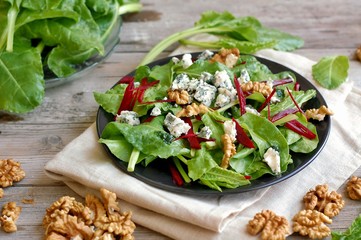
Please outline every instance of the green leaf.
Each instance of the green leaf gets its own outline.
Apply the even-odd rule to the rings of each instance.
[[[195,23],[194,25],[198,27],[213,27],[221,25],[225,23],[225,22],[229,22],[235,19],[235,18],[231,13],[227,11],[220,13],[213,11],[206,11],[201,14],[201,16],[200,20]]]
[[[116,115],[120,106],[121,101],[122,101],[127,84],[117,84],[115,87],[109,90],[104,93],[94,92],[93,94],[96,101],[106,112],[111,113],[114,115]]]
[[[245,178],[242,174],[216,166],[204,174],[200,179],[201,183],[202,183],[210,187],[219,191],[222,191],[220,187],[231,188],[237,188],[237,187],[250,184],[250,181],[246,179]]]
[[[353,222],[349,228],[344,232],[338,232],[334,231],[330,234],[332,235],[332,240],[359,240],[361,235],[361,215],[359,215]]]
[[[17,43],[24,46],[29,46],[23,43],[27,41],[20,42],[19,38],[15,43],[14,52],[10,53],[5,51],[0,53],[0,109],[11,112],[22,113],[30,111],[37,107],[42,102],[44,95],[44,83],[40,52],[35,48],[17,47]]]
[[[195,157],[187,161],[188,170],[188,174],[190,178],[194,181],[198,179],[204,174],[211,169],[218,165],[209,151],[205,148],[203,144],[201,145],[203,146],[201,149],[196,151],[195,156]]]
[[[157,156],[160,158],[166,158],[183,154],[187,153],[188,151],[183,144],[181,140],[176,141],[172,141],[173,137],[170,134],[163,130],[163,123],[164,117],[156,117],[151,123],[134,126],[128,124],[122,123],[112,122],[107,124],[102,134],[101,138],[105,140],[114,138],[113,136],[121,135],[135,148],[147,155]],[[122,146],[118,146],[120,150]]]
[[[322,86],[328,89],[334,89],[340,86],[342,83],[346,81],[348,74],[349,65],[349,61],[347,56],[333,56],[331,57],[326,57],[322,58],[319,62],[312,66],[312,74],[314,79]]]
[[[272,147],[279,151],[280,157],[281,171],[285,171],[289,162],[289,148],[286,140],[278,128],[265,118],[250,113],[246,113],[239,119],[242,127],[244,127],[250,134],[252,138],[255,142],[259,150],[260,155],[263,156],[269,147]]]

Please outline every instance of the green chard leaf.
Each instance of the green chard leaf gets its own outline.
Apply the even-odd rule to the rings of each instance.
[[[322,86],[328,89],[334,89],[340,86],[344,82],[346,81],[348,74],[349,65],[349,61],[347,56],[333,56],[331,57],[325,57],[321,59],[316,64],[312,66],[312,74],[314,79]]]
[[[156,117],[151,123],[134,126],[124,123],[111,122],[107,124],[103,132],[101,137],[102,141],[114,138],[111,136],[121,135],[135,148],[147,155],[157,156],[161,158],[167,158],[187,153],[188,151],[184,146],[182,141],[170,141],[174,138],[170,134],[163,130],[163,123],[164,117]],[[123,146],[119,145],[119,149]]]
[[[200,20],[195,23],[193,27],[173,34],[164,39],[155,46],[145,57],[141,62],[140,65],[146,65],[155,59],[161,52],[174,43],[180,40],[188,44],[207,48],[212,47],[217,47],[221,46],[228,47],[231,45],[236,46],[241,52],[246,52],[250,53],[259,49],[272,47],[277,50],[290,51],[294,50],[303,46],[303,40],[296,36],[277,30],[265,27],[261,24],[259,20],[252,16],[240,17],[237,18],[227,11],[219,13],[214,11],[206,11],[201,16]],[[215,42],[202,42],[182,40],[200,33],[206,33],[218,36],[222,39],[228,39]],[[248,46],[243,42],[247,42],[254,43]],[[243,51],[243,47],[246,49]]]
[[[14,52],[0,52],[0,77],[1,81],[0,88],[0,109],[11,112],[22,113],[27,112],[35,108],[42,102],[44,95],[44,83],[40,52],[35,48],[28,48],[22,46],[28,46],[30,43],[23,39],[16,39],[14,47]],[[22,71],[19,71],[19,66],[21,66]]]
[[[105,41],[118,21],[118,16],[126,12],[141,10],[138,0],[127,1],[113,0],[108,1],[80,0],[6,0],[0,2],[0,75],[1,79],[0,90],[4,94],[0,95],[0,110],[21,113],[30,112],[42,102],[44,94],[44,73],[48,76],[61,77],[68,76],[77,71],[74,66],[83,63],[95,54],[103,54]]]
[[[205,185],[209,186],[209,187],[219,191],[222,191],[221,187],[232,188],[237,188],[237,187],[250,184],[250,181],[245,178],[242,174],[216,166],[208,171],[200,178],[200,182]]]
[[[332,240],[359,240],[361,235],[361,215],[359,215],[353,222],[349,228],[344,232],[338,232],[334,231],[330,234],[332,235]]]

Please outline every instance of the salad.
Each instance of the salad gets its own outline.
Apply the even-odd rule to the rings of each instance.
[[[216,53],[206,50],[195,57],[190,54],[185,54],[179,58],[173,57],[167,64],[150,67],[145,65],[138,67],[132,76],[125,76],[111,89],[104,93],[95,92],[94,96],[98,104],[107,112],[114,116],[114,121],[107,123],[98,142],[106,145],[112,154],[128,164],[127,170],[132,173],[139,163],[146,167],[154,161],[161,161],[168,166],[175,185],[181,186],[195,182],[219,191],[225,188],[236,188],[249,184],[254,180],[266,175],[281,176],[292,162],[292,153],[307,154],[316,149],[319,141],[314,121],[322,121],[325,116],[333,114],[324,105],[319,109],[301,109],[305,103],[316,96],[315,89],[301,90],[294,74],[289,71],[273,73],[253,55],[240,55],[238,49],[222,49]]]

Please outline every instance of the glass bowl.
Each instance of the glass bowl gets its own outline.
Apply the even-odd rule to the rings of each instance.
[[[91,69],[100,63],[108,57],[112,52],[115,47],[120,41],[119,36],[121,28],[122,22],[122,18],[118,17],[116,22],[109,36],[106,40],[104,44],[104,54],[102,55],[96,54],[81,64],[76,65],[75,68],[77,71],[69,76],[65,77],[44,77],[45,81],[45,88],[47,89],[55,87],[63,84],[69,82],[80,79],[88,73],[90,69]]]

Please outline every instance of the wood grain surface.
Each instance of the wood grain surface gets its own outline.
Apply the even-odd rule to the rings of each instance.
[[[206,10],[222,11],[227,10],[237,16],[255,16],[266,26],[284,31],[302,37],[305,41],[305,46],[295,52],[316,61],[325,56],[336,55],[347,55],[350,59],[349,77],[354,81],[356,86],[361,87],[361,63],[355,59],[355,50],[361,43],[361,1],[357,0],[286,1],[278,0],[274,1],[260,0],[247,1],[225,0],[220,1],[204,0],[185,0],[181,1],[161,0],[144,0],[142,12],[125,16],[120,36],[120,42],[113,51],[112,55],[83,78],[52,89],[47,89],[42,105],[30,113],[17,115],[0,112],[0,159],[12,158],[21,163],[26,172],[25,179],[11,187],[5,188],[5,195],[0,201],[0,206],[9,201],[15,201],[24,208],[17,223],[18,229],[17,233],[8,234],[0,231],[0,239],[42,239],[44,235],[44,230],[41,224],[46,208],[60,197],[66,195],[75,197],[83,201],[79,196],[61,182],[54,181],[46,176],[44,172],[44,165],[68,144],[94,122],[98,106],[93,98],[93,91],[106,91],[122,76],[133,70],[149,50],[157,43],[170,34],[191,27],[199,18],[201,13]],[[346,206],[334,220],[331,226],[332,230],[344,230],[349,227],[354,218],[361,213],[361,202],[348,200],[345,196]],[[135,234],[136,239],[168,239],[168,238],[138,225]],[[174,44],[159,57],[166,56],[178,46]],[[32,204],[23,204],[22,199],[34,199]],[[287,239],[305,239],[294,234]],[[361,177],[361,168],[353,174]],[[344,185],[338,191],[344,195]]]

